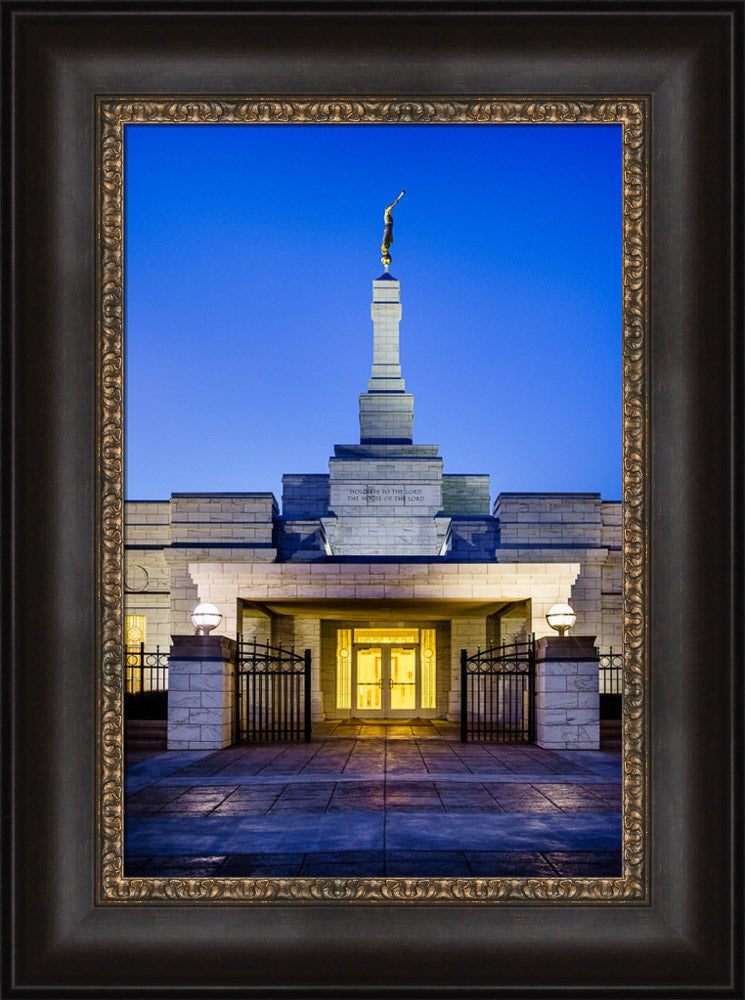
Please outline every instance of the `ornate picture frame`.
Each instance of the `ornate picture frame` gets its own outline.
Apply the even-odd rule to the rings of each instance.
[[[151,900],[221,903],[226,900],[252,902],[475,902],[642,902],[646,900],[647,796],[645,763],[646,615],[646,471],[645,354],[647,330],[647,137],[648,103],[645,99],[541,97],[460,99],[456,97],[396,100],[363,97],[201,98],[172,96],[161,98],[102,98],[97,101],[97,147],[100,166],[98,224],[100,369],[98,375],[101,437],[99,491],[103,532],[100,554],[102,652],[99,736],[101,753],[98,815],[101,856],[100,902]],[[622,206],[623,534],[625,663],[623,749],[623,877],[484,878],[282,878],[128,877],[123,865],[124,846],[123,713],[124,686],[123,625],[124,395],[124,202],[125,126],[156,123],[229,124],[453,124],[614,124],[622,126]]]

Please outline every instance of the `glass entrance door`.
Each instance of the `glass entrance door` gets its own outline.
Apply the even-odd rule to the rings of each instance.
[[[409,714],[415,711],[419,700],[417,696],[417,647],[389,647],[389,707],[391,712],[404,711]]]
[[[358,646],[355,650],[355,669],[353,702],[352,709],[353,715],[361,717],[402,717],[416,715],[420,706],[419,689],[418,646]]]
[[[405,626],[337,628],[336,659],[336,709],[340,717],[415,718],[436,716],[437,706],[436,629]]]
[[[357,648],[356,657],[356,677],[354,707],[358,712],[368,714],[379,714],[383,704],[382,691],[382,655],[383,651],[381,647]]]

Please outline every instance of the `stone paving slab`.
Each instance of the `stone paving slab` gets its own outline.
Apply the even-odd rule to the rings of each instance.
[[[492,852],[456,851],[410,851],[386,855],[379,851],[340,851],[309,854],[289,853],[188,856],[130,856],[125,859],[125,871],[131,876],[171,877],[292,877],[296,876],[317,877],[549,877],[555,876],[618,877],[621,871],[620,851],[574,852],[501,851]]]
[[[621,834],[621,763],[618,755],[592,751],[547,751],[531,746],[467,744],[431,735],[402,737],[395,726],[380,727],[385,735],[359,739],[345,734],[304,744],[267,744],[235,747],[220,751],[169,752],[134,756],[127,768],[125,813],[126,875],[356,876],[360,877],[508,875],[620,875]]]
[[[380,847],[384,836],[384,813],[348,813],[341,822],[336,814],[287,813],[264,817],[153,817],[142,823],[128,823],[125,835],[125,854],[225,854],[254,852],[269,853],[335,851],[347,849],[372,850]],[[558,844],[556,850],[566,846]]]
[[[388,814],[386,824],[386,848],[395,851],[410,849],[414,844],[428,850],[447,850],[450,845],[457,845],[460,850],[507,851],[528,850],[546,851],[611,850],[619,847],[620,815],[612,813],[603,815],[584,815],[580,830],[575,815],[559,814],[544,816],[529,812],[521,812],[492,816],[482,815],[476,825],[472,815],[444,814],[433,824],[428,813]]]
[[[256,851],[264,853],[297,851],[305,853],[326,850],[372,850],[384,842],[386,852],[457,849],[490,851],[531,849],[541,851],[612,850],[619,846],[620,815],[615,813],[601,815],[584,814],[580,831],[574,814],[539,815],[527,812],[481,816],[476,824],[472,814],[441,813],[433,824],[431,809],[412,807],[400,811],[346,813],[342,823],[334,813],[281,812],[266,816],[157,816],[140,823],[130,822],[124,839],[127,854],[208,854]]]
[[[452,784],[475,785],[490,783],[524,785],[529,783],[524,775],[518,775],[496,771],[491,778],[489,772],[469,773],[455,773],[442,771],[423,774],[419,772],[398,772],[395,779],[405,782],[417,782],[430,780],[445,781]],[[239,774],[232,771],[210,776],[199,776],[197,780],[201,786],[220,786],[224,785],[252,787],[271,786],[291,778],[274,773],[270,775]],[[604,774],[596,775],[588,772],[579,776],[575,774],[565,775],[555,773],[551,775],[550,782],[569,784],[595,785],[602,787],[608,785],[608,776]],[[321,779],[337,785],[363,783],[367,781],[382,781],[386,778],[384,772],[368,771],[352,774],[342,774],[325,776]],[[173,774],[144,787],[192,787],[195,783],[195,776],[179,774]],[[292,783],[297,785],[318,783],[320,777],[316,774],[299,774],[291,777]],[[538,775],[535,780],[546,783],[546,775]]]
[[[146,787],[156,780],[161,780],[164,776],[182,771],[185,767],[206,756],[212,755],[210,751],[172,751],[158,753],[144,760],[139,760],[125,768],[125,775],[124,790],[127,795]]]

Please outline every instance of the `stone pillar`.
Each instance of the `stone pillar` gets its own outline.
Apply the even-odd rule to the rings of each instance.
[[[487,646],[486,637],[487,624],[486,617],[481,618],[451,618],[451,662],[449,703],[447,717],[449,721],[459,721],[461,717],[461,650],[466,649],[469,656],[475,654],[478,649],[484,650]]]
[[[373,323],[373,365],[367,391],[391,391],[402,392],[405,388],[401,373],[399,349],[399,325],[402,314],[400,299],[400,283],[388,273],[373,282],[373,299],[371,307],[371,316]]]
[[[173,636],[169,660],[168,721],[168,739],[167,746],[169,750],[215,750],[229,746],[235,741],[235,704],[234,679],[236,644],[233,639],[220,635]]]
[[[360,425],[361,443],[379,443],[384,442],[411,443],[413,431],[413,395],[405,392],[405,383],[401,375],[399,352],[399,324],[401,319],[400,286],[399,281],[387,273],[373,282],[373,299],[371,310],[374,330],[373,339],[373,362],[367,393],[360,395]]]
[[[538,639],[536,645],[536,744],[547,749],[564,750],[599,749],[598,653],[594,645],[595,636],[551,636]]]
[[[323,721],[321,686],[321,620],[316,618],[303,618],[297,617],[294,621],[294,632],[295,652],[302,655],[306,649],[310,649],[311,653],[311,718],[313,723]]]
[[[271,644],[271,635],[272,619],[267,615],[252,614],[250,610],[244,608],[242,614],[240,630],[242,638],[244,642],[251,642],[255,640],[258,643]]]

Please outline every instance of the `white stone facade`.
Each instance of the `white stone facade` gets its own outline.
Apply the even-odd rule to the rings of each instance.
[[[412,444],[413,398],[405,392],[397,351],[401,311],[399,282],[387,275],[373,282],[373,366],[366,392],[360,396],[361,443],[335,446],[328,473],[284,476],[282,510],[271,493],[173,494],[168,501],[128,501],[125,510],[125,614],[143,624],[146,649],[168,649],[172,637],[192,634],[191,612],[201,600],[215,604],[224,615],[219,632],[311,650],[312,674],[311,708],[314,720],[355,714],[336,697],[337,671],[336,635],[339,629],[369,625],[429,629],[436,635],[436,698],[430,714],[458,719],[460,652],[551,633],[544,616],[553,603],[569,602],[578,614],[576,633],[594,636],[598,648],[622,647],[622,503],[603,501],[599,494],[500,494],[491,508],[489,476],[445,474],[437,446]],[[199,725],[178,716],[207,706],[179,703],[173,725]],[[194,700],[194,692],[179,679],[168,698]],[[186,666],[178,676],[192,676]]]

